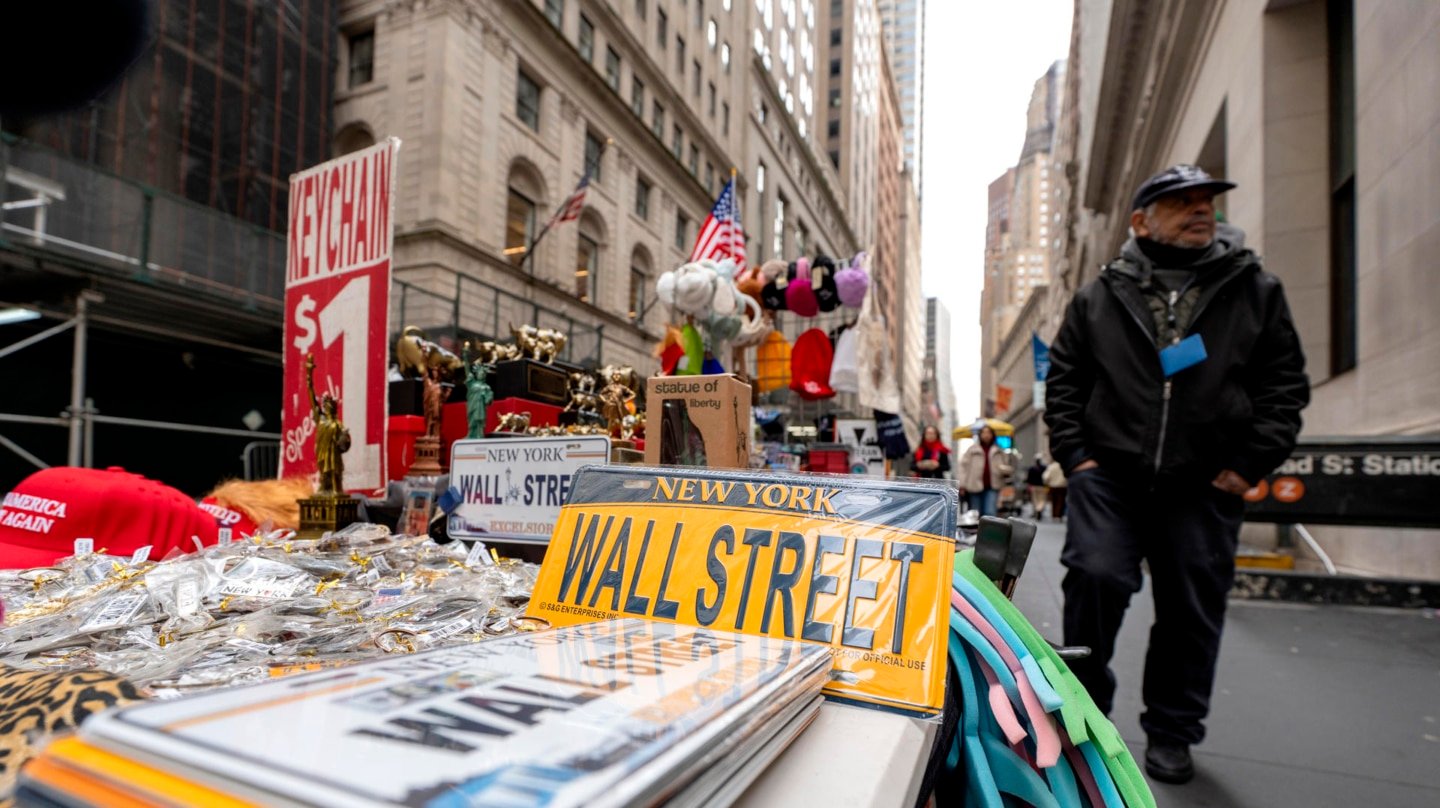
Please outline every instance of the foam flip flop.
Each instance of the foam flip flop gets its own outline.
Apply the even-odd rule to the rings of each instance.
[[[978,592],[1037,659],[1052,686],[1062,699],[1061,719],[1070,739],[1085,756],[1103,793],[1107,782],[1110,789],[1118,791],[1119,804],[1133,808],[1155,808],[1155,800],[1134,759],[1109,720],[1099,710],[1082,686],[1055,652],[1014,605],[1008,601],[973,563],[974,550],[967,550],[956,555],[954,569]]]

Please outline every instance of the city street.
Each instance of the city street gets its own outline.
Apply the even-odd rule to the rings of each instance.
[[[1396,808],[1440,805],[1440,622],[1435,613],[1230,601],[1207,742],[1194,750],[1198,776],[1189,784],[1180,787],[1151,782],[1159,806],[1274,807],[1366,806]],[[1139,726],[1141,676],[1147,635],[1153,613],[1148,587],[1133,599],[1113,666],[1120,684],[1113,719],[1138,760],[1144,755],[1144,736]],[[1014,600],[1044,635],[1060,640],[1063,524],[1043,523]]]

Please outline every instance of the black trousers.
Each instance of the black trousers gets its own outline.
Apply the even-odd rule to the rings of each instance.
[[[1090,646],[1090,657],[1070,663],[1073,671],[1105,714],[1110,712],[1117,680],[1109,666],[1126,608],[1142,584],[1141,561],[1149,562],[1155,613],[1144,670],[1142,727],[1151,739],[1188,744],[1198,744],[1204,737],[1203,721],[1208,713],[1228,593],[1234,580],[1234,559],[1244,502],[1205,483],[1169,484],[1152,489],[1123,480],[1102,468],[1073,474],[1069,479],[1067,538],[1061,558],[1068,571],[1063,581],[1065,645]]]

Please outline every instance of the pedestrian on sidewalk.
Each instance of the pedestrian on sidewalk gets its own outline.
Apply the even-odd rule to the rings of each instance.
[[[1058,462],[1052,459],[1046,468],[1043,477],[1049,497],[1051,519],[1062,520],[1065,515],[1067,483],[1063,468]]]
[[[1048,494],[1044,481],[1044,473],[1046,465],[1042,456],[1037,455],[1033,464],[1027,468],[1026,477],[1027,491],[1029,495],[1034,512],[1034,518],[1039,521],[1042,517]]]
[[[1052,349],[1045,416],[1053,455],[1067,473],[1070,511],[1062,561],[1068,570],[1063,582],[1065,644],[1091,647],[1092,654],[1072,667],[1102,711],[1111,711],[1116,681],[1109,664],[1128,601],[1142,586],[1141,560],[1148,561],[1156,611],[1144,670],[1142,727],[1147,734],[1146,769],[1158,781],[1183,784],[1194,775],[1189,747],[1203,740],[1243,509],[1242,494],[1287,458],[1294,446],[1309,393],[1302,350],[1281,284],[1243,244],[1243,232],[1217,220],[1213,197],[1236,186],[1193,166],[1178,165],[1150,177],[1136,190],[1130,219],[1132,235],[1117,258],[1071,299]]]
[[[962,456],[958,473],[962,489],[966,495],[969,508],[978,511],[981,516],[996,516],[1000,488],[1009,485],[1014,469],[1014,460],[1012,455],[998,446],[994,430],[986,425],[978,433],[975,440]]]
[[[915,453],[913,468],[917,477],[929,479],[943,479],[951,469],[950,450],[941,439],[938,428],[932,425],[925,428],[922,434],[922,443]]]

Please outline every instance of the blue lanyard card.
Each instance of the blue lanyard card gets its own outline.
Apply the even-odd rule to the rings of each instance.
[[[1179,372],[1207,360],[1207,353],[1200,334],[1193,334],[1184,339],[1161,350],[1159,354],[1165,377],[1169,378]]]

